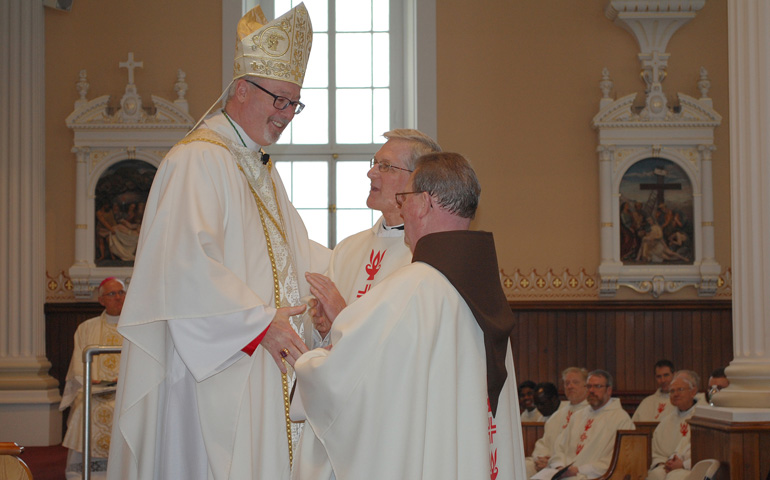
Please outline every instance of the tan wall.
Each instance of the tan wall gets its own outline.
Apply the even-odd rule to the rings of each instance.
[[[199,117],[219,95],[221,88],[221,2],[208,0],[132,0],[127,2],[108,0],[75,0],[70,13],[45,9],[46,50],[46,268],[50,275],[56,275],[63,270],[67,271],[74,261],[75,243],[75,156],[71,151],[74,133],[65,125],[65,119],[74,110],[74,103],[79,97],[75,86],[81,68],[87,71],[90,89],[86,97],[91,100],[105,94],[112,95],[111,104],[117,107],[128,80],[127,70],[117,64],[127,60],[129,52],[134,52],[134,60],[144,62],[144,66],[135,70],[135,83],[144,105],[151,105],[151,94],[171,100],[178,98],[173,88],[180,67],[185,73],[189,88],[187,96],[192,117]]]
[[[444,149],[461,151],[471,158],[482,182],[482,203],[475,227],[496,232],[500,265],[508,273],[519,267],[522,272],[586,268],[589,273],[596,272],[600,260],[597,137],[590,124],[599,107],[601,70],[607,66],[615,86],[614,98],[638,91],[637,102],[643,103],[644,85],[639,75],[638,46],[633,36],[607,19],[603,12],[608,0],[524,0],[508,1],[482,0],[471,4],[460,0],[437,0],[438,98],[438,139]],[[728,94],[726,0],[708,1],[697,17],[674,34],[667,47],[671,56],[664,90],[671,100],[677,91],[700,98],[696,85],[701,65],[708,70],[712,85],[710,95],[724,122],[717,130],[713,160],[716,260],[724,267],[730,265],[730,246]],[[691,287],[678,296],[696,296]]]
[[[632,35],[609,21],[603,13],[607,0],[482,0],[473,3],[457,0],[437,0],[438,139],[444,148],[468,154],[478,173],[483,187],[482,204],[474,227],[495,232],[500,265],[506,272],[584,270],[595,273],[599,263],[599,194],[596,133],[589,127],[601,97],[598,85],[603,67],[609,68],[617,97],[636,92],[643,98],[643,83],[639,76],[638,47]],[[52,275],[69,268],[74,260],[75,156],[71,153],[72,133],[63,123],[78,96],[75,87],[80,69],[87,69],[91,86],[88,98],[110,93],[117,104],[127,79],[125,69],[116,68],[130,50],[145,66],[137,70],[135,83],[144,100],[153,94],[173,100],[177,68],[186,71],[192,117],[199,117],[220,91],[221,7],[216,0],[135,0],[127,2],[76,0],[70,14],[46,10],[46,109],[47,269]],[[696,86],[701,65],[708,69],[714,107],[723,117],[722,127],[717,127],[713,160],[716,260],[724,267],[730,266],[730,230],[726,0],[710,0],[692,22],[681,28],[667,45],[671,57],[664,91],[673,99],[677,91],[699,98]],[[696,292],[691,288],[666,298],[694,298]],[[629,291],[621,291],[619,298],[634,296]]]

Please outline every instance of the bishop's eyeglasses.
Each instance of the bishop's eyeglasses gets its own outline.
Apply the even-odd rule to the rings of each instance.
[[[281,96],[276,95],[256,83],[244,78],[245,81],[261,90],[274,98],[273,106],[279,110],[283,110],[290,106],[294,106],[294,114],[297,115],[304,109],[305,105],[301,102],[297,101],[293,101],[288,98]]]

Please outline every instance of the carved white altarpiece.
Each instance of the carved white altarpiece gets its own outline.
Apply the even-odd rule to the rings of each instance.
[[[605,10],[607,17],[634,35],[640,46],[640,59],[646,95],[643,105],[635,103],[637,93],[631,93],[615,100],[609,96],[614,86],[607,68],[602,72],[600,110],[593,119],[592,126],[597,130],[600,185],[600,218],[601,262],[599,269],[601,296],[614,296],[621,285],[657,297],[666,292],[675,292],[687,286],[694,286],[702,297],[715,295],[721,269],[714,257],[714,235],[712,179],[712,153],[714,149],[714,129],[721,124],[721,117],[713,108],[708,92],[710,85],[707,72],[702,66],[697,86],[701,94],[700,99],[678,92],[676,105],[670,106],[662,87],[670,54],[664,52],[668,41],[678,28],[695,17],[706,0],[611,0]],[[677,221],[688,225],[688,230],[676,232],[663,225],[665,213],[677,208],[666,204],[665,198],[682,198],[686,190],[688,213]],[[627,228],[632,206],[637,220],[643,219],[642,229]],[[688,243],[688,249],[677,251],[675,234]],[[636,189],[637,201],[630,201],[623,188],[630,192],[629,184]],[[679,181],[670,181],[675,170]]]
[[[129,53],[127,61],[119,63],[119,67],[128,69],[128,83],[117,110],[110,105],[110,95],[105,95],[88,101],[86,97],[89,87],[85,70],[81,71],[76,87],[80,97],[75,103],[75,109],[66,119],[66,125],[74,131],[74,146],[72,150],[77,160],[75,262],[69,270],[76,298],[87,299],[104,278],[112,276],[126,280],[130,278],[133,269],[132,262],[115,262],[119,265],[97,266],[98,248],[95,192],[100,178],[112,167],[122,162],[133,161],[133,165],[143,165],[135,161],[143,162],[149,167],[156,169],[167,152],[177,142],[193,127],[194,119],[188,114],[188,105],[185,96],[187,89],[184,72],[179,70],[174,89],[178,96],[174,102],[152,95],[152,107],[144,107],[134,81],[134,68],[143,67],[143,62],[134,61],[133,53]]]

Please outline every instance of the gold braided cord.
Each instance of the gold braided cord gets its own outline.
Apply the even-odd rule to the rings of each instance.
[[[182,145],[194,142],[195,141],[202,141],[217,145],[229,150],[228,146],[221,142],[216,141],[211,139],[200,137],[187,137],[177,142],[177,145]]]
[[[275,219],[270,215],[261,199],[253,188],[249,183],[250,189],[256,201],[270,259],[273,278],[275,303],[276,308],[280,308],[281,304],[280,289],[280,285],[275,258],[264,214],[267,214],[270,219],[275,225],[282,237],[286,240],[285,235],[280,226],[276,224]],[[293,451],[291,427],[290,412],[290,403],[287,373],[282,373],[282,383],[286,429],[290,467],[293,463]],[[287,369],[288,368],[285,359],[281,359]]]

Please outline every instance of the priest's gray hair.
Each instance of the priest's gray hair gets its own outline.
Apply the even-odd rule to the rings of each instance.
[[[695,372],[691,370],[680,370],[674,373],[674,379],[681,377],[685,382],[689,384],[691,388],[698,389],[700,384],[700,376]]]
[[[420,156],[431,153],[437,153],[442,151],[440,145],[429,136],[418,130],[412,129],[394,129],[382,134],[388,140],[404,140],[410,142],[411,154],[410,158],[406,159],[405,164],[406,168],[410,170],[414,170],[415,162]]]
[[[452,214],[465,218],[473,219],[478,206],[481,188],[475,173],[467,159],[459,153],[439,152],[421,156],[416,160],[411,182],[414,191],[427,192],[436,199],[437,204]]]
[[[606,381],[606,385],[609,387],[613,387],[613,379],[612,375],[608,372],[604,370],[598,369],[591,371],[588,375],[588,377],[595,376],[599,376],[603,377]]]
[[[588,373],[586,369],[584,368],[572,366],[567,368],[563,370],[561,375],[563,380],[569,373],[575,373],[579,374],[582,378],[584,382],[587,380]]]

